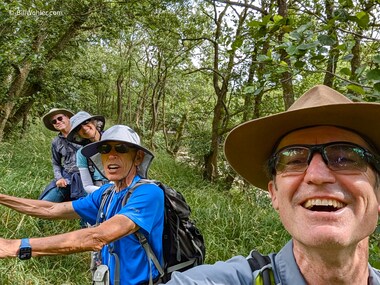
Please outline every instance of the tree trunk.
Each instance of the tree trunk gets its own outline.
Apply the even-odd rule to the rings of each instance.
[[[180,124],[179,125],[176,130],[176,135],[175,139],[172,144],[171,148],[174,155],[177,155],[180,148],[183,135],[185,128],[185,127],[187,120],[187,113],[184,113],[181,118]]]
[[[283,95],[285,108],[287,110],[294,102],[294,93],[292,79],[292,73],[288,71],[282,73],[281,79],[281,83],[283,91]],[[287,1],[285,0],[278,0],[278,13],[285,19],[289,18],[288,17],[288,10]],[[286,63],[288,67],[290,71],[291,69],[291,62],[288,54],[283,47],[282,49],[281,47],[280,53],[280,57],[282,61],[286,62]],[[285,32],[281,29],[279,32],[278,40],[280,44],[281,43],[283,42],[283,37]]]
[[[121,124],[122,123],[123,115],[123,106],[122,102],[123,94],[123,88],[122,84],[124,80],[123,72],[121,70],[116,81],[117,89],[117,124]]]
[[[339,57],[339,51],[337,47],[338,47],[339,43],[335,27],[332,24],[331,27],[328,32],[329,36],[335,39],[335,43],[330,47],[327,65],[326,71],[323,84],[330,87],[333,87],[337,65]],[[326,0],[325,5],[326,15],[327,17],[327,21],[333,21],[334,7],[334,1]]]
[[[225,117],[226,109],[225,102],[233,67],[236,54],[236,48],[232,48],[229,54],[228,62],[223,75],[220,67],[219,48],[218,40],[220,40],[222,33],[222,22],[229,6],[227,4],[219,15],[215,15],[217,10],[215,6],[214,9],[215,14],[214,19],[216,25],[216,29],[214,35],[214,39],[212,40],[214,51],[214,56],[213,67],[214,71],[213,76],[213,85],[217,99],[216,105],[214,107],[212,127],[211,140],[210,149],[208,153],[204,155],[204,161],[205,165],[203,175],[204,179],[214,182],[218,176],[218,163],[219,149],[221,142],[221,136],[225,131],[225,127],[223,127],[223,122]],[[239,21],[234,36],[234,40],[241,40],[242,28],[247,15],[248,8],[245,8],[239,15]]]
[[[7,124],[11,117],[12,113],[17,101],[21,96],[21,92],[24,86],[26,79],[28,76],[31,69],[31,61],[26,61],[21,68],[16,69],[16,75],[7,93],[7,101],[0,107],[1,111],[0,124],[0,143],[3,139],[4,135],[4,131],[7,126]]]

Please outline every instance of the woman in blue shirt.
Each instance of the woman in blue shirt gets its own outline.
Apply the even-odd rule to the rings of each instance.
[[[70,118],[71,128],[67,138],[70,141],[83,146],[89,143],[99,141],[103,132],[105,121],[104,117],[99,115],[91,115],[84,111],[80,111]],[[83,156],[81,149],[79,149],[76,154],[76,163],[79,170],[81,179],[85,192],[88,194],[93,192],[108,181],[87,158]]]

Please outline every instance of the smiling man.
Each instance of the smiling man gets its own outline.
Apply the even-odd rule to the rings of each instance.
[[[54,108],[43,116],[42,120],[46,128],[52,131],[58,132],[52,141],[51,146],[52,165],[53,167],[54,179],[48,184],[40,195],[39,199],[55,202],[62,202],[72,200],[78,198],[70,194],[75,193],[78,187],[72,180],[73,176],[79,174],[76,164],[76,153],[80,146],[80,145],[68,141],[67,137],[70,130],[70,118],[74,115],[70,110]]]
[[[128,126],[116,125],[104,132],[100,141],[94,142],[85,146],[82,151],[86,157],[93,157],[97,161],[101,161],[103,167],[98,167],[112,183],[104,186],[85,197],[71,202],[57,203],[46,201],[26,199],[0,194],[0,203],[19,212],[40,218],[51,219],[71,219],[80,218],[95,226],[54,236],[35,238],[13,239],[0,239],[0,258],[18,257],[23,260],[38,256],[67,254],[88,251],[101,251],[94,255],[94,273],[93,277],[95,284],[127,285],[148,284],[150,279],[158,283],[159,273],[154,264],[150,262],[144,249],[134,234],[137,230],[145,236],[155,254],[159,260],[163,259],[162,239],[164,215],[164,193],[157,185],[148,183],[142,184],[135,188],[125,205],[122,204],[123,198],[134,185],[142,178],[147,178],[147,174],[150,164],[154,157],[152,153],[141,145],[139,135]]]
[[[377,125],[380,112],[380,104],[370,103],[354,103],[341,94],[326,86],[320,85],[311,89],[298,99],[286,112],[246,122],[232,130],[225,141],[225,154],[228,161],[237,173],[253,185],[259,188],[268,190],[275,210],[279,213],[280,219],[292,238],[277,254],[271,253],[268,268],[272,271],[271,284],[294,285],[306,284],[319,285],[333,284],[358,285],[380,285],[380,272],[368,264],[369,244],[369,237],[375,230],[378,223],[380,208],[380,162],[379,158],[380,136]],[[246,257],[236,256],[226,262],[218,262],[213,265],[203,265],[182,273],[174,273],[169,284],[262,284],[262,273],[257,271],[253,274]]]

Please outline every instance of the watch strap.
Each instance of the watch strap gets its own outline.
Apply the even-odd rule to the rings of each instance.
[[[30,245],[29,238],[23,238],[21,239],[21,243],[20,247],[31,247]]]
[[[28,238],[24,238],[20,240],[22,241],[21,242],[20,247],[18,253],[18,258],[21,260],[27,260],[31,258],[32,256],[32,249]]]

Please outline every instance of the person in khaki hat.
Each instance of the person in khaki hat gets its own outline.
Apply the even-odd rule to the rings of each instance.
[[[379,221],[380,205],[380,133],[377,126],[380,112],[380,104],[373,103],[353,102],[338,92],[326,86],[318,85],[309,90],[302,96],[285,112],[249,121],[234,128],[226,138],[224,149],[226,158],[235,171],[243,178],[258,188],[269,191],[273,208],[278,212],[281,222],[292,238],[278,253],[270,253],[267,266],[256,266],[250,257],[236,256],[226,262],[218,262],[213,265],[202,265],[181,273],[175,272],[168,284],[277,284],[298,285],[305,284],[320,285],[331,284],[380,285],[380,271],[368,264],[369,246],[369,237],[375,230]]]
[[[60,202],[72,200],[77,198],[79,198],[71,193],[82,192],[81,188],[83,188],[80,179],[78,169],[76,165],[76,153],[80,146],[67,140],[68,135],[71,127],[70,123],[70,119],[73,115],[73,113],[67,109],[53,108],[42,117],[42,121],[46,128],[52,131],[58,132],[56,137],[52,140],[51,147],[53,172],[54,174],[54,178],[45,188],[40,195],[38,199],[55,202]]]
[[[151,279],[155,284],[159,281],[160,274],[154,262],[149,262],[149,257],[139,240],[134,233],[138,231],[145,237],[160,262],[163,260],[164,197],[162,189],[154,183],[148,183],[136,184],[142,179],[147,177],[148,170],[154,157],[153,153],[142,146],[139,135],[130,127],[122,125],[115,125],[105,131],[100,140],[84,146],[82,150],[83,155],[94,160],[94,164],[101,163],[97,166],[112,183],[107,184],[81,199],[60,203],[21,198],[8,195],[0,194],[0,204],[22,213],[39,218],[50,219],[80,219],[93,226],[74,231],[46,237],[15,239],[6,239],[0,238],[0,258],[18,257],[23,260],[33,257],[59,255],[89,251],[99,252],[93,255],[93,284],[127,285],[148,284]],[[131,189],[134,189],[124,206],[122,201]]]

